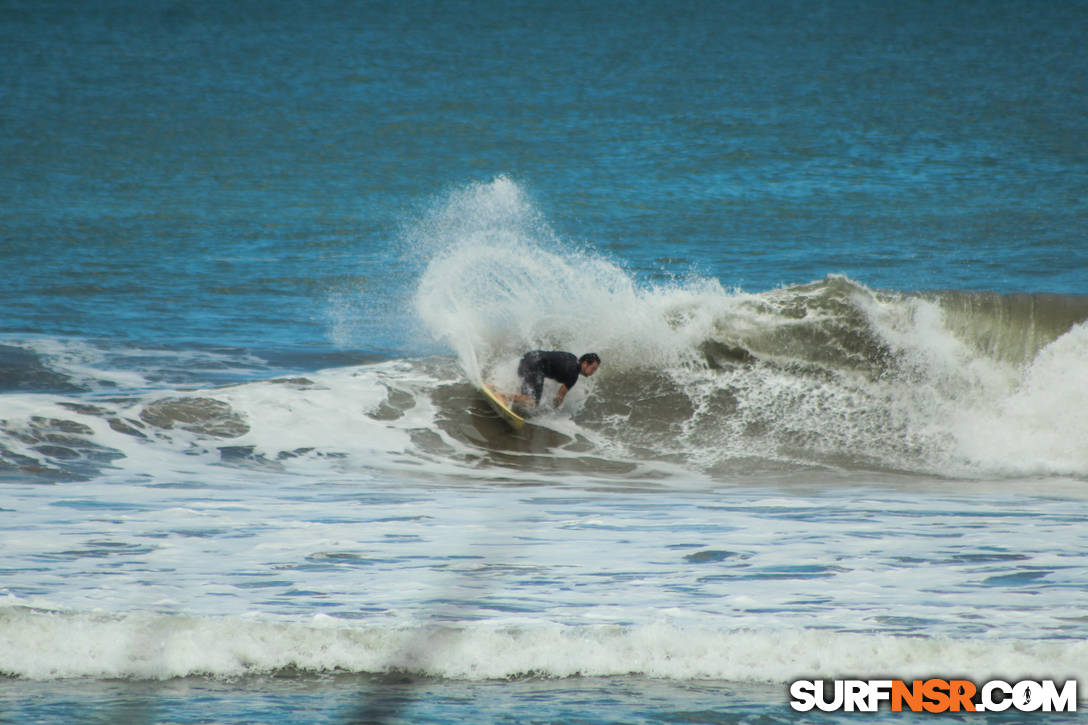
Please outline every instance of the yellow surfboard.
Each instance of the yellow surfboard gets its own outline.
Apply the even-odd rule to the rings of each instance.
[[[480,389],[483,394],[497,414],[514,430],[521,430],[525,424],[525,420],[504,403],[496,394],[489,384],[483,384]]]

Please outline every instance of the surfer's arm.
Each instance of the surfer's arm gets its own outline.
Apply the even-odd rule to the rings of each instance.
[[[561,384],[556,395],[555,403],[555,407],[558,408],[562,403],[569,389],[565,384]]]

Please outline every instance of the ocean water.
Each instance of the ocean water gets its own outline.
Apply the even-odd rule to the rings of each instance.
[[[1078,679],[1088,693],[1088,112],[1087,3],[772,2],[414,3],[3,2],[0,16],[0,721],[138,723],[793,722],[787,683],[798,678]],[[539,347],[601,354],[602,369],[520,432],[509,431],[476,391],[482,381],[513,390],[518,356]],[[1039,721],[1039,714],[994,713],[971,722]],[[808,721],[855,721],[857,714],[807,714]]]

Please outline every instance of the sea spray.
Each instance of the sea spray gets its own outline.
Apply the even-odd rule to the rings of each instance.
[[[651,365],[660,366],[692,358],[690,345],[682,338],[690,332],[676,322],[693,314],[707,286],[713,295],[716,285],[702,281],[676,295],[642,287],[618,264],[600,255],[562,242],[540,218],[518,186],[504,176],[488,184],[475,185],[452,195],[420,224],[416,231],[420,247],[432,255],[417,287],[416,308],[435,336],[451,346],[469,378],[478,382],[483,369],[530,349],[555,348],[583,352],[598,351],[612,370]]]
[[[1046,372],[1034,372],[1034,356],[1068,333],[1071,324],[1088,315],[1088,301],[1070,297],[991,297],[873,290],[842,275],[756,294],[725,290],[719,281],[693,275],[666,285],[645,283],[600,253],[559,240],[515,181],[502,177],[452,193],[417,226],[420,247],[432,253],[416,290],[416,310],[435,336],[451,348],[469,381],[514,386],[517,357],[527,349],[550,348],[600,352],[604,361],[592,396],[576,396],[579,425],[599,434],[607,456],[685,462],[701,470],[727,472],[732,464],[757,460],[788,466],[864,467],[965,476],[1046,473],[1085,475],[1088,465],[1071,441],[1088,430],[1078,416],[1046,412],[1061,404],[1038,379],[1060,377],[1072,400],[1080,398],[1078,383],[1085,375],[1084,357],[1059,355]],[[980,450],[979,432],[992,428],[994,420],[1006,422],[998,437],[1024,441],[1003,451]]]

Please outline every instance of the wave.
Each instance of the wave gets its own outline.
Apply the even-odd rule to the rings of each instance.
[[[305,621],[147,613],[119,614],[61,612],[8,606],[0,609],[0,674],[38,680],[84,677],[162,680],[196,675],[228,677],[289,671],[371,673],[404,673],[458,680],[507,679],[525,677],[600,677],[632,674],[675,680],[706,679],[758,682],[785,682],[804,677],[890,676],[910,678],[950,672],[978,681],[999,678],[1011,681],[1027,678],[1085,678],[1088,646],[1084,641],[968,640],[834,632],[816,629],[764,632],[662,623],[633,626],[603,625],[565,625],[547,622],[373,625],[352,622],[319,614]]]
[[[580,424],[602,435],[604,451],[613,456],[693,463],[701,470],[729,472],[747,460],[804,466],[885,468],[962,475],[1088,474],[1088,451],[1080,443],[1088,432],[1088,421],[1081,412],[1088,403],[1088,297],[1068,295],[1006,295],[957,291],[922,293],[877,291],[842,276],[757,294],[725,289],[719,281],[692,275],[665,285],[642,284],[618,263],[563,242],[546,226],[522,190],[507,178],[457,191],[429,215],[416,233],[432,256],[417,290],[416,307],[437,338],[449,344],[466,376],[475,383],[486,378],[511,389],[517,357],[526,349],[549,348],[600,352],[604,362],[597,378],[577,387],[572,405]]]
[[[644,283],[613,259],[559,239],[517,184],[504,178],[459,190],[435,206],[410,234],[424,261],[415,296],[417,315],[455,356],[396,359],[226,385],[193,384],[184,370],[261,370],[261,361],[200,353],[102,350],[83,340],[6,340],[0,351],[0,378],[5,402],[0,428],[0,473],[63,479],[110,471],[187,470],[195,461],[298,472],[410,470],[412,481],[422,476],[495,477],[561,472],[628,479],[672,477],[672,472],[728,480],[771,472],[866,471],[958,477],[1088,476],[1088,296],[873,290],[841,275],[758,293],[727,289],[718,280],[692,275],[662,284]],[[599,352],[604,362],[597,375],[576,385],[560,411],[543,411],[530,433],[514,434],[493,417],[474,389],[484,380],[514,390],[517,360],[525,350],[542,348]],[[158,361],[156,369],[141,374],[130,361]]]
[[[1008,318],[981,315],[975,339],[949,326],[943,304],[964,305],[964,293],[930,296],[875,292],[841,277],[755,295],[722,292],[661,323],[686,344],[670,346],[665,334],[636,339],[645,351],[631,360],[614,345],[594,346],[606,361],[599,374],[575,387],[561,411],[543,413],[528,433],[514,434],[489,412],[470,380],[485,378],[512,388],[519,346],[476,344],[468,361],[439,358],[389,361],[224,386],[190,388],[132,381],[129,388],[98,385],[90,379],[119,377],[112,369],[97,372],[80,362],[78,390],[7,391],[0,426],[0,474],[61,480],[90,477],[111,471],[170,475],[198,463],[311,473],[411,470],[410,479],[443,476],[479,478],[561,472],[609,477],[671,478],[676,471],[723,480],[782,471],[889,471],[970,478],[1036,475],[1088,477],[1088,453],[1081,444],[1088,434],[1088,328],[1082,323],[1043,336],[1037,323],[1030,334],[1038,338],[1026,362],[1015,362],[1029,335],[1009,323],[1005,355],[995,355],[994,327]],[[77,374],[47,355],[25,353],[47,388]],[[682,289],[672,300],[674,313],[693,292]],[[1050,308],[1035,304],[1036,315],[1045,318]],[[714,324],[684,321],[708,315]]]

